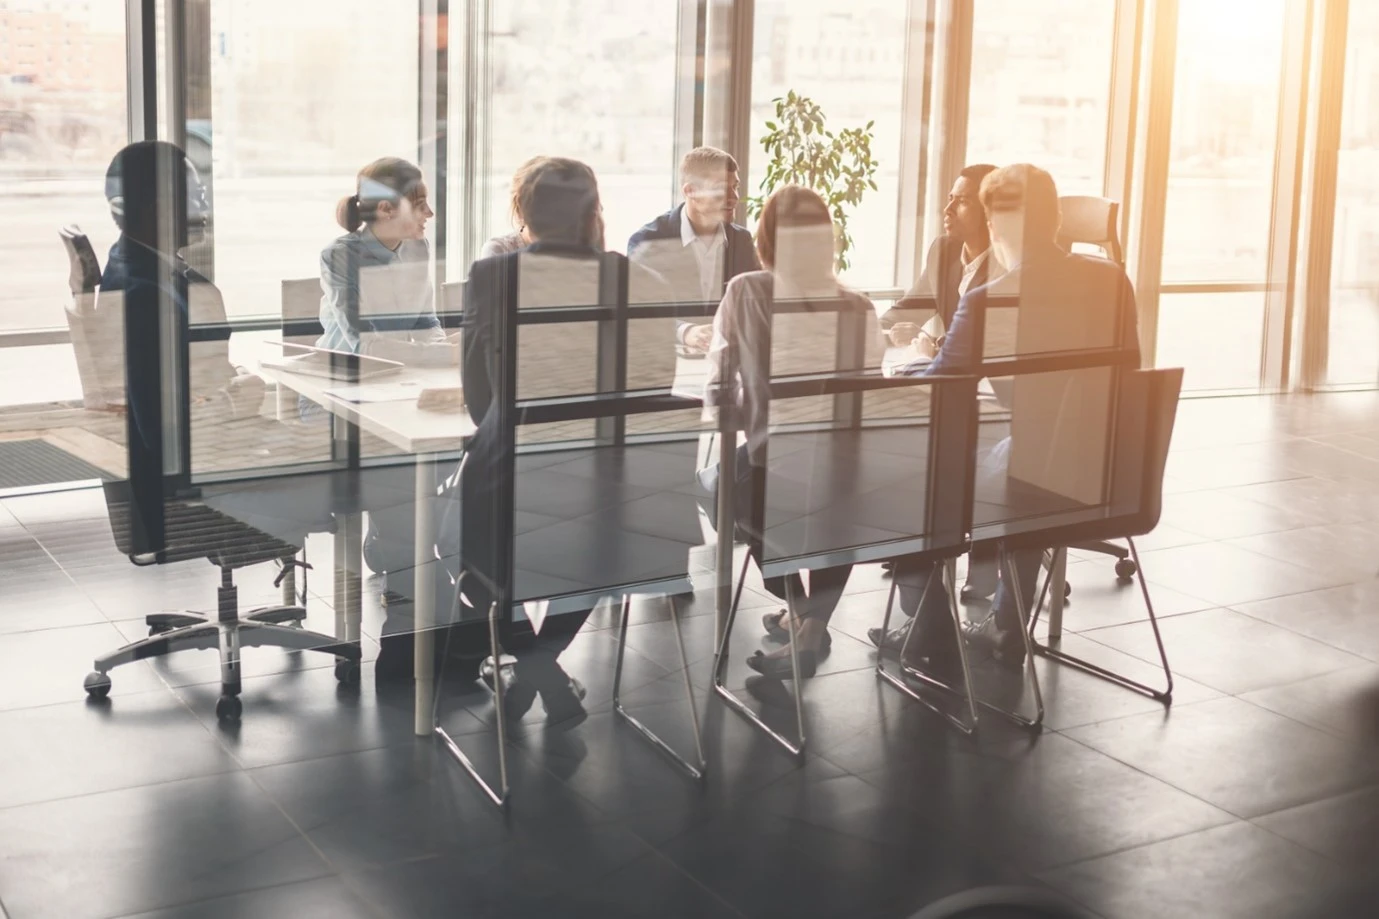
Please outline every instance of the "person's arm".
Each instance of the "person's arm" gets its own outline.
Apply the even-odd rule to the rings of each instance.
[[[968,372],[980,363],[981,342],[977,340],[978,315],[984,307],[985,293],[983,288],[970,292],[961,299],[938,353],[931,361],[914,363],[899,371],[900,375],[910,376],[944,374],[959,374]]]
[[[923,326],[938,313],[937,297],[941,272],[941,264],[948,255],[944,241],[948,237],[938,237],[929,247],[921,273],[908,292],[880,317],[881,329],[886,332],[902,321]]]
[[[487,412],[492,400],[492,367],[490,361],[494,349],[492,319],[494,310],[506,307],[497,282],[503,263],[498,259],[488,259],[475,262],[464,290],[462,323],[464,355],[461,368],[466,406],[472,420],[478,424]]]

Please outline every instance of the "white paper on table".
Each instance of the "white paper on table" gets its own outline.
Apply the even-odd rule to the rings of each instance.
[[[364,403],[406,401],[415,401],[424,387],[417,381],[398,381],[400,382],[370,383],[341,386],[326,390],[326,394],[350,403]]]

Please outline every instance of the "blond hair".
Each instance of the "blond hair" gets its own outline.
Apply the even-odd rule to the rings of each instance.
[[[735,174],[738,170],[737,161],[727,152],[717,148],[708,146],[699,146],[686,153],[682,160],[680,168],[681,184],[697,187],[705,183],[720,180],[724,174]]]

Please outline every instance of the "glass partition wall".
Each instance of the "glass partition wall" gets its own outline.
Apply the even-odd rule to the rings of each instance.
[[[727,145],[743,164],[742,195],[757,194],[768,163],[760,142],[776,98],[794,90],[820,104],[832,130],[871,125],[876,184],[848,214],[855,249],[844,281],[886,300],[918,275],[952,176],[967,161],[1030,161],[1050,169],[1065,194],[1103,194],[1119,201],[1129,262],[1157,268],[1141,293],[1142,339],[1158,364],[1186,366],[1188,391],[1229,393],[1379,384],[1379,284],[1371,275],[1368,158],[1372,149],[1374,10],[1346,0],[1050,0],[1036,4],[999,0],[651,0],[641,3],[499,0],[332,0],[273,5],[266,0],[0,0],[0,266],[8,280],[0,314],[0,438],[41,441],[74,457],[39,488],[82,477],[122,450],[123,418],[100,381],[100,362],[80,357],[80,276],[57,230],[77,225],[103,268],[117,233],[103,179],[110,157],[132,137],[161,137],[183,145],[207,192],[206,232],[183,255],[217,290],[231,365],[251,371],[291,319],[300,339],[320,310],[320,252],[342,232],[333,213],[366,162],[390,154],[421,163],[436,214],[427,227],[436,310],[452,327],[467,266],[487,238],[511,231],[507,188],[516,165],[540,152],[586,160],[600,177],[608,248],[621,251],[631,231],[679,202],[678,158],[706,137]],[[1163,149],[1144,143],[1154,89],[1171,86]],[[292,399],[274,397],[270,381],[258,414],[276,424],[294,423]],[[297,435],[290,452],[309,462],[331,455],[328,437]],[[205,470],[268,463],[268,457],[209,451]],[[1170,24],[1168,54],[1154,55],[1151,23]]]

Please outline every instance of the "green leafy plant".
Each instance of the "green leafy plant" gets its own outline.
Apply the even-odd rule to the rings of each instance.
[[[874,122],[870,121],[863,127],[842,130],[836,133],[826,128],[825,116],[820,106],[809,98],[790,91],[786,96],[774,98],[775,119],[766,123],[767,133],[760,141],[769,157],[766,175],[759,187],[761,195],[746,199],[747,211],[755,219],[759,217],[766,199],[773,190],[785,184],[799,184],[818,192],[828,206],[838,229],[837,266],[840,271],[848,268],[852,239],[847,229],[848,209],[860,203],[867,189],[877,190],[874,178],[879,163],[871,155]]]

